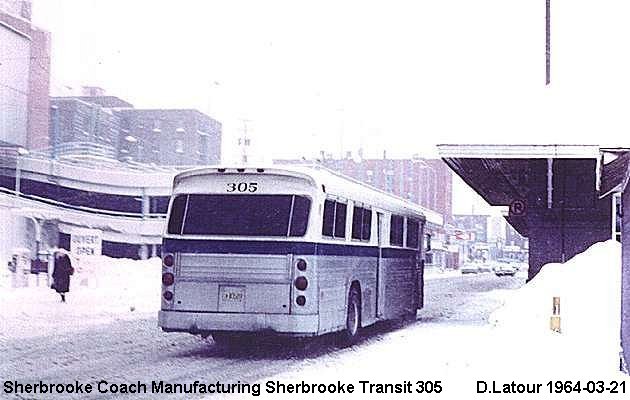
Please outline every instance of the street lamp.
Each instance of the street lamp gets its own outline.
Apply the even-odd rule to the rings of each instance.
[[[15,192],[17,197],[21,196],[20,195],[20,182],[21,176],[20,165],[21,157],[29,154],[29,152],[26,148],[18,147],[17,151],[16,160],[16,169],[15,176],[16,180],[15,185]]]

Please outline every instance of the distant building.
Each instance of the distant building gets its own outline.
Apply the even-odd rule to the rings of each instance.
[[[97,104],[105,108],[111,108],[115,109],[120,108],[134,108],[133,104],[114,96],[107,96],[72,96],[72,98],[83,101],[89,103]]]
[[[52,153],[56,155],[73,153],[80,154],[87,153],[124,161],[161,165],[205,165],[220,163],[221,139],[221,123],[196,110],[188,109],[135,109],[132,104],[113,96],[74,96],[51,98],[51,134],[54,144]]]
[[[105,89],[101,88],[102,87],[90,86],[82,86],[81,90],[81,94],[82,96],[93,97],[105,97]]]
[[[221,138],[221,123],[196,110],[188,109],[121,109],[117,112],[122,118],[123,130],[119,150],[119,159],[127,161],[135,161],[145,163],[154,163],[160,165],[201,165],[218,164],[220,160]]]
[[[506,223],[506,236],[505,245],[512,246],[517,246],[522,249],[528,248],[528,244],[527,239],[521,235],[510,225]]]
[[[53,97],[51,101],[51,135],[53,139],[54,149],[53,154],[67,153],[74,151],[84,151],[89,146],[93,149],[101,149],[103,156],[113,158],[117,157],[119,145],[119,139],[122,129],[121,117],[110,109],[102,107],[96,103],[84,101],[83,98],[65,97]]]
[[[488,223],[489,215],[461,214],[457,214],[453,216],[453,224],[457,229],[470,232],[473,236],[469,240],[480,243],[488,243]]]
[[[441,214],[444,218],[445,223],[450,223],[452,212],[452,176],[450,170],[441,160],[416,157],[408,159],[368,159],[354,160],[349,153],[345,159],[322,158],[320,161],[322,165],[385,191],[389,192]],[[274,163],[304,163],[306,160],[275,160]]]
[[[50,81],[50,34],[36,27],[31,24],[31,1],[21,0],[1,0],[0,5],[0,52],[1,56],[0,79],[0,141],[6,142],[31,149],[43,148],[49,146],[48,129],[48,100]]]

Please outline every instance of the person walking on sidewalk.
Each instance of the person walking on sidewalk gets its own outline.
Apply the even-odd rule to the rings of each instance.
[[[65,294],[70,290],[70,277],[74,272],[69,256],[63,252],[56,250],[54,260],[54,268],[52,276],[53,278],[53,284],[51,288],[57,291],[61,297],[61,302],[65,302]]]

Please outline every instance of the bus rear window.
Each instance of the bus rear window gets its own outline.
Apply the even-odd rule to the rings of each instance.
[[[168,224],[168,232],[172,234],[254,236],[303,236],[306,232],[311,200],[306,197],[294,195],[254,195],[240,194],[236,195],[216,194],[190,194],[177,196],[174,200]]]

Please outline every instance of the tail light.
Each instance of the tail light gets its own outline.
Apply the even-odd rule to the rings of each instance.
[[[307,281],[306,277],[300,276],[296,278],[294,283],[295,287],[299,290],[305,290],[308,286],[308,279]]]
[[[174,264],[174,258],[173,254],[170,254],[170,253],[163,256],[163,265],[167,267],[172,267]]]
[[[297,295],[296,302],[297,304],[301,306],[304,306],[306,302],[306,297],[302,295],[298,296]],[[169,293],[171,292],[166,292]]]
[[[164,286],[169,286],[173,284],[174,282],[174,276],[172,273],[168,272],[162,275],[162,282]]]
[[[170,301],[173,299],[173,293],[171,291],[167,291],[163,293],[163,296],[165,300]]]
[[[299,271],[305,271],[307,267],[307,264],[305,260],[303,259],[298,259],[296,266]]]

